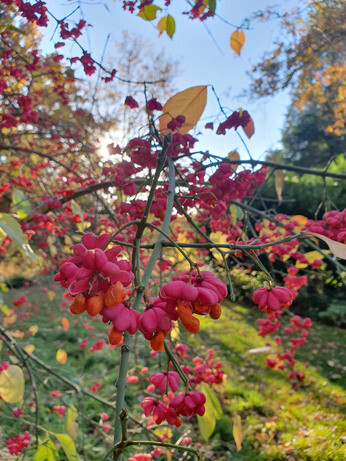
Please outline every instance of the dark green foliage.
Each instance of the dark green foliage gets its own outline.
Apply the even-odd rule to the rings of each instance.
[[[34,282],[30,279],[26,277],[17,275],[18,276],[14,276],[6,280],[5,282],[8,288],[16,288],[14,289],[20,288],[25,286],[25,283],[29,284],[30,287],[33,283]]]
[[[343,153],[345,149],[345,140],[344,136],[337,135],[333,132],[328,132],[327,127],[333,123],[332,114],[327,104],[310,107],[303,111],[298,110],[292,105],[289,110],[282,136],[283,149],[281,155],[283,161],[297,165],[310,168],[318,166],[325,167],[331,158]]]

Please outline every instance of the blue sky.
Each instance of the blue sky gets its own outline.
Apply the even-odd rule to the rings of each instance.
[[[253,158],[263,158],[266,150],[280,146],[281,131],[289,102],[289,92],[282,93],[270,98],[252,99],[244,93],[249,89],[250,80],[247,74],[265,51],[271,50],[281,33],[279,22],[274,20],[263,23],[257,21],[252,24],[250,30],[245,30],[246,42],[239,58],[229,47],[230,34],[236,29],[216,17],[207,19],[206,24],[213,38],[208,33],[203,24],[197,20],[192,21],[180,13],[187,9],[185,0],[173,0],[172,5],[163,15],[170,13],[176,19],[176,31],[172,41],[165,33],[158,39],[158,33],[153,24],[127,12],[123,12],[120,0],[104,0],[73,1],[47,0],[48,9],[59,19],[71,12],[80,4],[81,8],[71,17],[77,21],[82,17],[93,26],[80,42],[99,61],[108,33],[114,40],[121,40],[123,30],[134,32],[154,46],[156,51],[164,49],[166,55],[179,62],[182,71],[176,80],[175,86],[181,90],[197,85],[210,84],[214,86],[224,106],[232,110],[242,108],[248,110],[254,120],[256,132],[251,139],[246,141]],[[237,25],[256,11],[274,5],[276,9],[281,11],[297,6],[297,0],[291,0],[271,2],[267,0],[245,0],[241,2],[232,0],[218,0],[217,5],[217,14],[232,24]],[[199,137],[198,149],[208,149],[216,155],[226,155],[232,150],[237,149],[243,158],[248,158],[245,149],[232,129],[224,136],[217,136],[211,132]],[[43,46],[49,52],[54,51],[54,44],[58,39],[58,35],[51,41],[54,25],[53,20],[47,29],[40,29],[44,34]],[[210,90],[208,97],[208,102],[203,117],[215,115],[218,111],[215,98]],[[105,62],[114,57],[114,66],[121,76],[121,63],[117,62],[116,55],[113,48],[108,46]],[[80,54],[75,45],[63,51],[76,55]]]

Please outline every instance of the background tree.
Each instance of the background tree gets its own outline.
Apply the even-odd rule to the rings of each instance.
[[[329,132],[342,133],[343,124],[345,116],[344,91],[342,82],[345,69],[343,63],[344,41],[344,29],[346,10],[345,4],[340,0],[325,0],[321,1],[307,1],[303,6],[293,13],[287,13],[282,16],[281,22],[283,30],[282,37],[273,51],[254,67],[255,76],[253,84],[253,91],[260,96],[270,95],[287,88],[292,88],[295,106],[300,110],[306,107],[324,104],[328,101],[331,118],[325,129]]]
[[[96,118],[112,121],[113,126],[108,134],[116,142],[122,145],[132,137],[141,135],[148,122],[145,108],[146,104],[143,92],[143,85],[134,85],[129,82],[137,81],[150,82],[146,87],[146,97],[148,101],[154,97],[159,101],[164,101],[176,92],[174,79],[180,74],[178,63],[167,56],[164,49],[156,52],[152,43],[146,42],[134,33],[125,31],[121,40],[112,40],[107,47],[114,49],[114,58],[111,51],[106,67],[111,67],[113,59],[117,64],[118,79],[110,82],[106,85],[102,85],[99,79],[95,82],[86,81],[86,85],[91,89],[85,92],[86,101],[90,101],[87,95],[92,91],[93,95],[91,103]],[[125,98],[130,92],[140,106],[140,112],[135,116],[124,104]]]
[[[325,167],[331,159],[344,152],[345,137],[327,129],[333,122],[333,113],[330,109],[328,104],[318,104],[299,111],[293,102],[286,117],[285,125],[282,132],[282,143],[283,147],[279,157],[283,162],[308,167]]]

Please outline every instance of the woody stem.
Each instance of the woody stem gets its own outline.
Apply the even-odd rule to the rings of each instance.
[[[117,384],[117,393],[115,415],[114,446],[117,448],[113,450],[113,461],[122,461],[123,457],[123,451],[128,444],[127,440],[122,440],[122,435],[126,429],[126,419],[121,422],[120,415],[125,406],[125,397],[126,381],[129,353],[129,333],[124,333],[124,341],[121,350],[121,360]],[[162,243],[166,238],[160,233],[155,245],[152,253],[144,272],[141,283],[144,289],[137,292],[134,302],[132,307],[137,311],[144,295],[144,292],[147,287],[151,274],[160,255]],[[169,180],[168,194],[164,220],[162,227],[162,232],[167,235],[171,218],[174,203],[175,189],[175,180],[174,165],[172,159],[168,156]],[[136,236],[138,247],[140,244],[141,234]],[[143,230],[145,229],[146,219],[143,223]],[[166,142],[165,149],[169,148]],[[158,168],[162,168],[162,165],[158,165]]]

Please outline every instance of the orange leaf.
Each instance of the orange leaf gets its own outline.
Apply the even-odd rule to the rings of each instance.
[[[51,291],[49,291],[48,290],[47,295],[50,301],[53,301],[55,297],[55,292]]]
[[[11,332],[11,334],[13,337],[22,338],[25,336],[24,332],[18,331],[20,330],[14,330],[16,331]]]
[[[293,221],[295,221],[300,224],[298,225],[305,226],[307,224],[308,218],[302,215],[295,215],[290,219]]]
[[[235,150],[233,151],[232,151],[228,154],[227,158],[232,161],[233,160],[239,161],[240,159],[240,157],[237,151]],[[238,167],[240,165],[236,163],[230,163],[231,167],[235,173]]]
[[[189,88],[172,96],[166,103],[162,109],[164,113],[160,118],[160,129],[164,134],[168,134],[170,131],[167,127],[167,125],[171,120],[179,115],[183,115],[185,117],[185,121],[181,127],[178,130],[180,134],[187,134],[198,122],[205,108],[207,101],[207,86],[197,86]]]
[[[284,178],[284,174],[283,170],[276,170],[274,171],[275,177],[275,188],[279,203],[279,205],[281,204],[282,200],[282,195]]]
[[[317,233],[311,232],[307,232],[306,236],[307,235],[315,236],[324,241],[328,246],[332,252],[333,253],[338,257],[346,260],[346,245],[340,242],[336,241],[333,240],[323,235]]]
[[[246,126],[243,129],[246,135],[249,139],[251,138],[255,131],[253,119],[251,117],[250,120]]]
[[[230,41],[230,45],[233,51],[240,56],[240,53],[243,46],[245,42],[245,34],[244,32],[240,30],[235,30],[231,35]]]
[[[3,318],[3,326],[7,327],[7,326],[15,323],[17,319],[17,317],[14,313],[13,315],[7,316]]]
[[[65,364],[67,360],[67,354],[64,350],[60,349],[58,349],[56,355],[56,360],[61,364]]]
[[[64,331],[67,331],[68,330],[70,325],[68,319],[64,318],[63,317],[61,321],[63,326]]]

